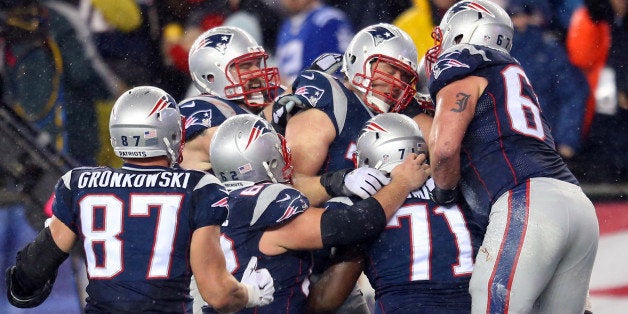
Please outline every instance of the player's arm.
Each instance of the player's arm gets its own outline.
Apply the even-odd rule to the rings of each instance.
[[[300,112],[291,118],[288,122],[286,129],[286,138],[287,144],[291,151],[294,169],[293,170],[293,183],[294,187],[306,195],[312,205],[317,206],[330,198],[325,189],[320,182],[320,176],[317,175],[324,163],[327,157],[329,147],[336,136],[336,132],[333,124],[331,120],[323,111],[315,109],[309,109]]]
[[[209,171],[211,168],[211,164],[209,158],[210,143],[214,133],[218,127],[211,127],[202,131],[198,134],[190,141],[185,143],[183,154],[185,157],[180,164],[181,168],[202,171]]]
[[[392,180],[372,197],[359,201],[352,205],[345,208],[327,211],[317,207],[311,207],[284,225],[265,231],[260,242],[260,250],[267,255],[277,255],[289,250],[308,250],[360,243],[377,237],[383,230],[387,222],[404,202],[408,194],[423,185],[429,175],[429,166],[423,163],[425,159],[425,155],[410,154],[402,163],[393,169],[391,174]],[[313,229],[312,226],[321,226]]]
[[[310,286],[307,308],[308,313],[332,313],[339,308],[350,295],[363,270],[365,261],[364,254],[360,248],[354,247],[341,247],[336,250],[331,259],[331,265],[324,271],[319,280],[314,284]]]
[[[203,298],[211,307],[220,312],[234,312],[245,307],[247,303],[248,295],[246,287],[240,283],[227,271],[225,258],[220,247],[220,226],[215,225],[200,228],[194,231],[191,242],[190,255],[190,263],[200,293]]]
[[[469,76],[462,79],[448,84],[439,91],[436,97],[436,105],[435,116],[432,124],[428,147],[433,178],[436,186],[433,192],[435,200],[440,203],[447,203],[457,193],[455,189],[460,178],[460,155],[463,137],[470,122],[474,116],[476,105],[479,97],[488,83],[486,79],[478,76]]]
[[[6,272],[7,298],[12,305],[22,308],[30,308],[35,307],[44,302],[49,295],[56,278],[58,268],[69,255],[76,239],[76,234],[62,222],[53,215],[49,227],[45,227],[38,235],[35,240],[18,252],[16,260],[16,265],[8,268]]]
[[[433,117],[427,114],[418,114],[412,118],[419,127],[427,143],[428,142],[429,144],[429,138],[431,131],[433,121]]]

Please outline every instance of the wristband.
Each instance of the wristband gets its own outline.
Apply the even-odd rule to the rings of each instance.
[[[351,172],[354,169],[348,168],[340,170],[326,173],[320,176],[320,183],[325,189],[328,195],[333,197],[340,196],[347,196],[343,193],[344,183],[344,179],[347,173]]]
[[[434,184],[434,188],[430,192],[430,198],[436,203],[440,205],[448,206],[458,202],[458,190],[457,186],[451,189],[442,189],[435,185]]]
[[[260,296],[259,289],[256,289],[256,287],[250,284],[244,284],[243,282],[243,284],[247,290],[248,298],[247,303],[245,307],[247,308],[256,307],[259,303]]]

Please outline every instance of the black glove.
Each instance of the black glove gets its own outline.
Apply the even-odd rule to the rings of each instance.
[[[323,53],[313,61],[311,65],[306,69],[311,70],[320,71],[332,75],[341,67],[343,55],[335,53]]]
[[[19,308],[31,308],[36,307],[45,301],[50,294],[56,278],[57,272],[54,273],[53,277],[46,282],[43,287],[34,291],[24,291],[17,275],[17,266],[12,266],[6,269],[6,276],[7,298],[10,304]]]
[[[273,104],[272,115],[272,120],[271,124],[275,130],[279,133],[283,135],[285,134],[285,130],[287,123],[288,117],[291,113],[293,115],[305,107],[304,103],[296,96],[291,94],[287,94],[278,97]]]

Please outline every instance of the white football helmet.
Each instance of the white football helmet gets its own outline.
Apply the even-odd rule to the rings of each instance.
[[[421,107],[433,111],[435,107],[431,98],[429,91],[429,78],[431,69],[427,66],[426,58],[424,55],[419,62],[419,65],[417,70],[418,74],[418,78],[416,86],[417,91],[415,96],[417,101]]]
[[[440,25],[435,27],[432,36],[435,41],[435,46],[427,52],[429,62],[435,62],[441,52],[446,50],[455,45],[465,43],[479,45],[507,52],[511,50],[514,31],[513,25],[509,16],[505,10],[497,4],[488,0],[467,0],[456,3],[447,10],[442,19]]]
[[[271,125],[265,119],[253,114],[241,114],[226,119],[217,129],[212,138],[210,146],[210,161],[215,175],[229,187],[228,181],[246,181],[255,183],[265,181],[270,181],[274,183],[290,183],[292,169],[291,156],[283,137],[275,131]]]
[[[397,113],[386,113],[377,115],[372,118],[366,123],[359,136],[357,142],[357,149],[355,153],[355,159],[356,167],[362,167],[366,166],[387,172],[391,172],[394,167],[402,162],[409,153],[423,153],[427,154],[427,147],[421,131],[416,123],[410,117]]]
[[[183,146],[182,133],[182,118],[175,100],[166,92],[159,88],[150,86],[140,86],[127,91],[116,100],[110,115],[109,127],[111,144],[116,155],[122,158],[144,158],[160,156],[167,156],[173,164],[180,161]]]
[[[252,36],[237,27],[219,26],[206,31],[198,37],[192,46],[189,53],[189,69],[195,86],[202,92],[228,99],[241,99],[249,106],[264,106],[266,102],[271,101],[275,96],[280,83],[279,72],[277,68],[267,66],[267,60],[269,56],[265,51],[263,47],[258,44]],[[233,67],[233,71],[229,70]]]
[[[348,78],[349,83],[364,94],[363,100],[365,104],[378,113],[399,111],[405,108],[414,96],[417,77],[418,56],[416,46],[408,34],[394,25],[383,23],[379,23],[365,28],[358,32],[351,41],[343,57],[342,70]],[[380,63],[388,63],[402,72],[398,78],[380,67]],[[383,92],[374,88],[374,83],[380,86],[382,82],[391,86],[389,91]]]

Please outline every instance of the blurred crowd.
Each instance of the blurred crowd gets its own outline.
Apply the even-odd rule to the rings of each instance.
[[[278,66],[284,85],[288,86],[297,74],[324,52],[342,53],[356,31],[376,22],[388,22],[398,26],[410,34],[421,55],[433,44],[430,31],[455,0],[401,0],[385,1],[309,0],[176,0],[1,0],[0,5],[0,45],[3,57],[0,63],[2,102],[47,134],[46,140],[84,165],[116,164],[108,141],[107,126],[110,108],[121,92],[133,86],[150,85],[162,88],[179,100],[198,93],[192,83],[188,69],[188,52],[194,41],[205,30],[220,25],[238,26],[252,35],[271,55],[271,62]],[[628,139],[625,135],[628,128],[628,83],[626,35],[627,0],[494,0],[511,14],[516,32],[512,53],[522,65],[530,77],[553,131],[558,150],[581,181],[595,183],[628,182]]]

